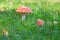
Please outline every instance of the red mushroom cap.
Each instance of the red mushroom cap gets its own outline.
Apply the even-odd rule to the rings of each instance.
[[[22,6],[16,10],[16,12],[23,13],[30,13],[31,12],[30,8],[23,6]]]
[[[42,26],[44,23],[44,21],[39,19],[37,21],[37,25],[40,26]]]

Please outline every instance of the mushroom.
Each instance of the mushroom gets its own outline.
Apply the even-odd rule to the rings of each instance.
[[[6,36],[8,36],[8,31],[6,30],[2,30],[3,34]]]
[[[37,20],[37,25],[40,26],[42,26],[44,23],[44,21],[40,19]]]
[[[22,20],[24,20],[26,18],[26,14],[31,13],[31,12],[30,8],[23,6],[22,6],[15,11],[22,14]]]
[[[58,21],[53,21],[53,24],[58,24]]]

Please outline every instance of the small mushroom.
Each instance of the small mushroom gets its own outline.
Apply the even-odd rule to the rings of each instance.
[[[42,26],[44,23],[44,21],[40,19],[37,20],[37,25],[40,26]]]
[[[58,24],[58,21],[53,21],[53,24]]]
[[[22,6],[15,11],[22,14],[22,20],[24,20],[26,18],[26,14],[31,13],[31,12],[30,8],[23,6]]]
[[[8,36],[8,31],[6,30],[2,30],[3,34],[6,36]]]

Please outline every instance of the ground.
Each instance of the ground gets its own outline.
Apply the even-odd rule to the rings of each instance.
[[[0,0],[0,40],[60,40],[60,17],[59,19],[60,15],[60,2],[49,2],[46,0],[47,1],[41,0]],[[16,9],[20,7],[21,6],[25,6],[29,7],[32,11],[31,14],[26,14],[26,19],[22,21],[21,18],[21,14],[16,12]],[[38,26],[36,23],[37,19],[41,19],[45,21],[44,25],[42,26]],[[7,30],[8,34],[8,36],[5,36],[2,31],[3,30]],[[59,22],[56,24],[52,23],[55,21]]]

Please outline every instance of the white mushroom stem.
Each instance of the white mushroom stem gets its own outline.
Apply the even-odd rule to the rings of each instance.
[[[8,36],[8,32],[5,32],[4,35],[7,36]]]
[[[26,14],[22,14],[22,19],[23,21],[26,17]]]

